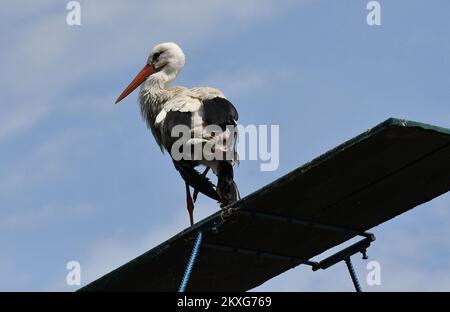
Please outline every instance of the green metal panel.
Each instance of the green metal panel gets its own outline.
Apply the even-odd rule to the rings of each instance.
[[[420,123],[391,118],[375,127],[344,143],[235,203],[230,206],[238,211],[252,211],[289,217],[365,231],[450,190],[450,130]],[[219,211],[119,268],[86,286],[80,291],[176,291],[178,287],[197,232],[203,231],[205,244],[201,249],[187,291],[245,291],[253,288],[299,264],[283,259],[268,258],[249,253],[244,253],[208,248],[208,243],[277,254],[307,260],[353,237],[347,234],[278,221],[237,214],[223,222]]]

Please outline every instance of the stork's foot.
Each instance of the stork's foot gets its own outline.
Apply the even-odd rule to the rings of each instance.
[[[234,209],[232,208],[225,208],[227,209],[222,209],[221,216],[222,221],[224,221],[232,216],[234,212]]]

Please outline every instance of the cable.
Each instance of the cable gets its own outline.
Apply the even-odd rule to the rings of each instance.
[[[360,285],[355,271],[352,264],[350,257],[349,257],[345,259],[345,262],[349,271],[350,275],[354,285],[356,291],[358,292],[362,292],[361,286]]]
[[[184,292],[186,288],[188,282],[196,260],[198,255],[199,250],[202,239],[202,233],[203,232],[199,231],[194,245],[187,265],[186,268],[182,281],[179,288],[178,292]]]

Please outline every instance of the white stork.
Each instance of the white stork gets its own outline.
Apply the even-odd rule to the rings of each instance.
[[[239,193],[233,178],[233,166],[238,160],[235,150],[236,128],[238,114],[234,106],[225,97],[222,92],[214,88],[202,87],[189,89],[184,87],[169,85],[177,76],[185,64],[185,57],[181,48],[176,43],[162,43],[154,47],[144,67],[117,99],[116,104],[142,84],[139,98],[142,117],[146,122],[162,151],[167,150],[171,156],[174,164],[185,182],[187,207],[191,225],[193,224],[193,217],[194,203],[199,192],[221,203],[222,207],[239,199]],[[204,157],[188,159],[175,159],[171,153],[172,146],[179,137],[173,136],[172,129],[179,124],[188,127],[191,137],[184,146],[192,147],[209,144],[212,148],[214,155],[228,155],[228,157]],[[210,168],[217,177],[217,186],[215,187],[206,176]],[[206,166],[205,170],[201,175],[195,168],[200,165]],[[194,193],[192,199],[189,186],[193,187]],[[211,125],[216,126],[213,132],[209,130]]]

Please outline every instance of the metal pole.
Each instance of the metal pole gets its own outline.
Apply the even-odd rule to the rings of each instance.
[[[356,292],[362,292],[361,286],[360,285],[355,271],[352,264],[350,257],[349,257],[345,259],[345,263],[346,263],[348,269],[351,276],[352,281],[354,285]]]

